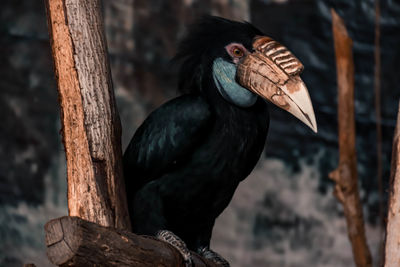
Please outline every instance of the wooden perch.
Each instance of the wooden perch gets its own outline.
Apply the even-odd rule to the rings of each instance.
[[[332,8],[331,10],[333,30],[334,44],[336,57],[338,89],[338,113],[339,135],[339,167],[328,175],[336,183],[334,193],[343,206],[347,224],[349,238],[351,242],[354,259],[357,266],[372,266],[372,261],[370,252],[367,245],[365,233],[362,208],[359,196],[355,139],[354,96],[354,67],[352,51],[352,41],[348,34],[343,21]]]
[[[390,185],[389,200],[386,233],[385,260],[385,267],[396,267],[400,266],[400,102],[399,107],[396,126],[393,140],[392,157],[391,164]]]
[[[45,226],[47,251],[48,256],[52,263],[61,266],[138,266],[143,267],[162,266],[185,267],[183,258],[179,252],[171,245],[151,237],[139,236],[127,231],[114,229],[98,225],[81,219],[77,217],[69,217],[65,216],[60,218],[49,221]],[[216,265],[192,252],[194,267],[216,267]]]
[[[122,155],[120,138],[121,134],[120,121],[115,102],[109,66],[100,5],[100,0],[46,0],[48,23],[55,71],[58,87],[61,115],[62,131],[67,163],[68,193],[68,203],[69,215],[77,216],[104,226],[109,226],[122,229],[129,229],[130,225],[126,201],[121,162]]]

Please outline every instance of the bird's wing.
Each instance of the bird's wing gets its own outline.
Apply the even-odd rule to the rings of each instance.
[[[128,190],[138,190],[145,184],[160,177],[163,174],[183,163],[188,156],[204,138],[206,129],[211,120],[211,114],[208,103],[200,96],[188,95],[184,95],[168,102],[150,114],[136,132],[124,154],[123,161],[125,178]]]

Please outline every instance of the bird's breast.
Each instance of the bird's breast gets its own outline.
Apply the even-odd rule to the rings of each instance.
[[[226,207],[229,203],[239,183],[248,176],[256,164],[263,150],[267,132],[268,122],[261,122],[256,118],[251,120],[230,122],[232,121],[216,121],[213,126],[209,130],[207,137],[197,150],[188,156],[188,161],[185,167],[172,174],[167,178],[170,182],[164,184],[171,194],[167,201],[174,209],[174,213],[181,207],[179,213],[181,216],[198,220],[197,214],[208,214],[209,217],[215,219]]]

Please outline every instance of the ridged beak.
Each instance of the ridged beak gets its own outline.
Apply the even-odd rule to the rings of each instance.
[[[316,134],[317,126],[315,116],[311,100],[307,89],[299,75],[303,71],[303,66],[299,60],[285,47],[268,37],[257,37],[253,43],[254,52],[246,56],[238,63],[236,75],[238,82],[244,87],[292,114],[312,129]]]

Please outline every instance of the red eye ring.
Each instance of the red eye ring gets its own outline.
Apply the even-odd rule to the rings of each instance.
[[[242,44],[238,43],[231,43],[226,46],[225,47],[227,54],[232,58],[235,63],[237,63],[238,60],[243,57],[249,53],[245,47]]]

